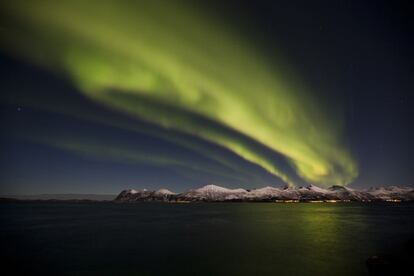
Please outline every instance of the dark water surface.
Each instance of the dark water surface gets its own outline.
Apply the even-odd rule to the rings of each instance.
[[[397,251],[402,244],[414,237],[414,204],[360,204],[294,203],[290,204],[254,203],[228,203],[166,204],[150,203],[128,204],[98,203],[1,203],[0,208],[0,233],[2,269],[11,268],[16,272],[24,272],[28,275],[42,274],[65,275],[232,275],[369,275],[364,262],[369,256],[380,253]]]

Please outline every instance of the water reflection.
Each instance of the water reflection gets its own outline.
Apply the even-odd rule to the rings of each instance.
[[[364,237],[369,230],[365,221],[365,213],[358,208],[341,204],[313,203],[315,204],[257,204],[250,212],[247,205],[241,205],[239,212],[240,218],[247,219],[248,223],[244,223],[238,231],[260,252],[260,259],[254,261],[264,265],[256,267],[260,272],[269,273],[276,269],[279,273],[289,275],[302,275],[305,270],[308,275],[351,275],[366,274],[366,270],[364,262],[373,246],[369,240],[363,240],[357,237]],[[251,260],[255,259],[255,255],[250,255]]]
[[[32,204],[3,205],[0,209],[0,222],[6,226],[0,229],[0,240],[2,247],[18,268],[25,268],[29,274],[43,274],[60,275],[64,271],[74,275],[85,270],[94,274],[133,275],[348,275],[368,275],[364,260],[372,255],[387,249],[387,245],[405,241],[414,234],[413,205],[339,204],[307,203],[275,204],[234,203],[188,204],[65,204],[44,203]]]

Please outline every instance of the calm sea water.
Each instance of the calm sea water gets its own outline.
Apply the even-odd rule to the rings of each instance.
[[[371,255],[398,251],[404,242],[414,237],[414,204],[349,204],[299,203],[287,204],[255,203],[161,204],[153,203],[131,204],[96,203],[1,203],[0,208],[0,232],[2,269],[8,268],[31,275],[37,274],[70,275],[218,275],[369,275],[364,261]]]

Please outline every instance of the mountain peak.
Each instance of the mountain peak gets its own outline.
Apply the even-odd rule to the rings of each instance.
[[[330,187],[327,189],[330,191],[348,191],[348,189],[346,187],[338,185],[334,185]]]
[[[248,192],[245,190],[240,188],[238,189],[230,189],[219,186],[212,184],[210,184],[192,191],[202,192],[225,193],[244,192]]]
[[[175,195],[176,193],[169,191],[171,190],[165,189],[160,189],[156,191],[155,190],[154,194],[159,195]]]

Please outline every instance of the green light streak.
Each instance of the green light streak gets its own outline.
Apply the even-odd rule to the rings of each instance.
[[[84,121],[112,127],[114,131],[121,130],[126,130],[133,133],[143,134],[175,145],[189,150],[202,156],[220,165],[221,166],[208,169],[210,165],[200,164],[205,168],[197,171],[193,160],[187,160],[180,162],[180,174],[188,178],[190,174],[187,169],[195,171],[232,178],[245,183],[250,187],[259,187],[270,184],[263,179],[263,175],[239,165],[239,161],[232,158],[220,148],[215,149],[207,146],[201,141],[170,130],[166,130],[162,128],[143,124],[134,120],[127,119],[121,114],[109,114],[104,110],[91,109],[89,104],[82,103],[75,101],[70,97],[62,97],[62,95],[50,95],[46,98],[33,93],[29,94],[20,92],[18,88],[14,92],[0,95],[0,100],[12,104],[23,106],[76,118]],[[35,131],[28,131],[26,128],[21,130],[17,129],[13,131],[16,136],[30,141],[45,144],[68,151],[70,150],[80,155],[90,155],[95,158],[99,159],[102,154],[107,161],[111,159],[116,162],[124,162],[127,158],[130,164],[141,164],[145,163],[157,166],[162,164],[153,162],[149,159],[142,158],[142,154],[136,152],[136,145],[129,145],[129,150],[123,148],[117,152],[127,153],[124,159],[121,155],[111,155],[99,153],[97,150],[87,150],[85,145],[89,145],[94,149],[99,149],[103,150],[111,148],[116,149],[120,147],[116,141],[110,143],[102,144],[105,140],[100,137],[90,138],[88,142],[84,139],[77,138],[76,144],[73,140],[74,138],[74,133],[63,133],[58,137],[49,130],[42,127],[37,126]],[[183,160],[183,156],[170,153],[164,153],[163,157],[173,161],[169,165],[177,167],[175,160]],[[156,149],[151,151],[152,147],[147,147],[147,155],[157,155]],[[131,152],[136,156],[141,156],[141,159],[137,158],[131,159]],[[194,173],[191,177],[197,179]],[[95,139],[94,143],[90,142]],[[185,164],[189,164],[186,168]],[[217,169],[217,173],[213,172]]]
[[[62,133],[58,134],[52,134],[38,133],[30,136],[30,141],[44,144],[82,156],[99,160],[135,165],[142,164],[171,169],[185,177],[195,178],[193,172],[203,173],[212,176],[217,176],[221,178],[236,180],[240,183],[245,183],[246,179],[228,169],[211,162],[198,160],[196,162],[184,155],[175,155],[168,151],[164,150],[155,150],[144,145],[128,145],[116,143],[108,141],[104,142],[98,142],[100,138],[89,135],[80,136],[75,134],[70,135],[70,140],[67,135]]]
[[[192,134],[225,147],[247,160],[260,166],[290,184],[294,184],[277,165],[263,153],[259,152],[244,139],[218,128],[200,125],[194,116],[202,117],[234,130],[285,156],[303,179],[315,184],[346,184],[352,181],[358,174],[355,162],[341,142],[341,130],[336,123],[328,119],[329,114],[311,95],[309,90],[296,84],[298,80],[286,76],[283,61],[269,61],[245,41],[219,24],[181,2],[165,1],[141,1],[137,3],[114,1],[47,1],[10,1],[5,6],[10,22],[6,29],[10,35],[4,44],[40,63],[64,71],[86,96],[109,107],[169,128]]]

